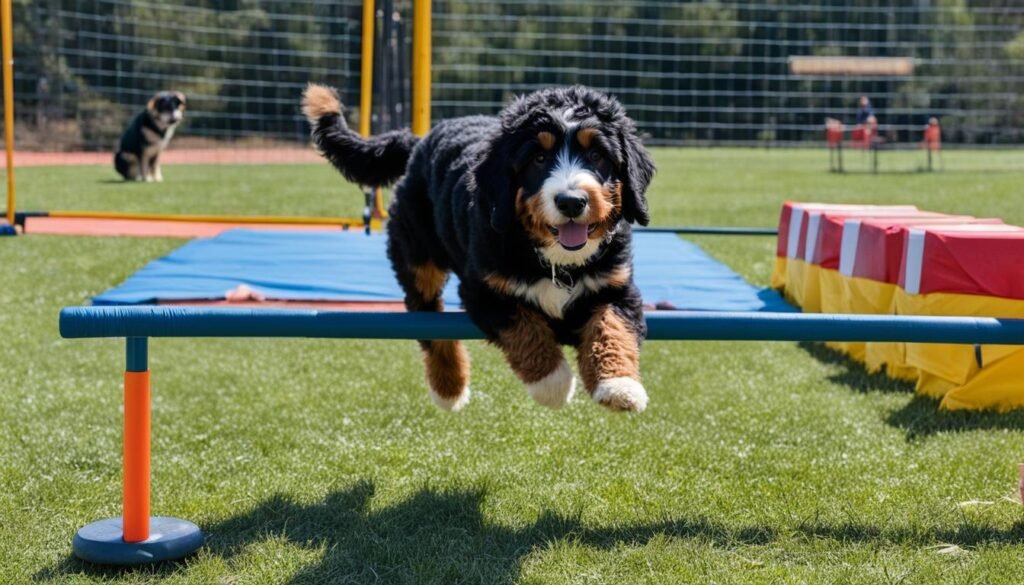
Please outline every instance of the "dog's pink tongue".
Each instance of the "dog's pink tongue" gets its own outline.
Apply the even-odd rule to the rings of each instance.
[[[579,247],[585,244],[587,240],[587,226],[584,224],[568,222],[558,227],[559,232],[558,237],[559,241],[563,246],[571,248]]]

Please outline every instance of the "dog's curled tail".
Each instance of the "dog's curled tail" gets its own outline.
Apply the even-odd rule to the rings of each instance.
[[[326,86],[310,83],[303,93],[302,110],[312,127],[312,140],[321,153],[346,179],[364,186],[385,186],[394,182],[404,174],[411,151],[419,139],[407,129],[399,130],[365,138],[350,129],[344,120],[342,104],[335,89]]]

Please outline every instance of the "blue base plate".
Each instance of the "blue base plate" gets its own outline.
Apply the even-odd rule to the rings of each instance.
[[[138,565],[180,559],[196,551],[203,544],[203,537],[199,527],[189,521],[167,517],[150,517],[150,538],[145,541],[133,543],[123,542],[122,518],[111,518],[92,523],[80,529],[73,540],[73,551],[76,556],[85,561],[98,564],[125,565]]]
[[[17,233],[14,227],[10,224],[5,221],[0,221],[0,236],[9,235],[16,235]]]

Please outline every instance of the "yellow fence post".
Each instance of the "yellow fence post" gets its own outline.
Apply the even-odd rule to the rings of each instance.
[[[431,82],[431,0],[414,0],[413,45],[412,130],[415,135],[424,136],[429,130],[431,125],[430,116]]]
[[[375,0],[364,0],[363,5],[361,73],[360,114],[359,131],[362,136],[367,137],[371,132],[372,97],[373,81],[373,64],[374,46]]]
[[[2,56],[3,62],[2,66],[4,79],[3,94],[5,117],[5,140],[7,183],[7,195],[6,216],[7,222],[13,225],[15,221],[14,137],[14,107],[13,74],[12,0],[2,0],[0,7],[0,19],[2,19]]]

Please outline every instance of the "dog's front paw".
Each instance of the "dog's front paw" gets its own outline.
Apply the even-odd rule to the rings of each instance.
[[[626,377],[618,377],[599,381],[593,395],[593,399],[610,410],[623,411],[642,412],[646,408],[648,401],[648,395],[644,387],[639,381]]]
[[[527,383],[527,390],[530,396],[538,403],[544,406],[557,409],[566,405],[571,399],[575,391],[576,380],[567,363],[563,360],[552,372],[540,380],[532,383]]]
[[[453,412],[461,410],[469,402],[471,392],[468,386],[462,389],[461,393],[456,396],[442,396],[431,389],[430,394],[431,398],[436,405],[442,409]]]

